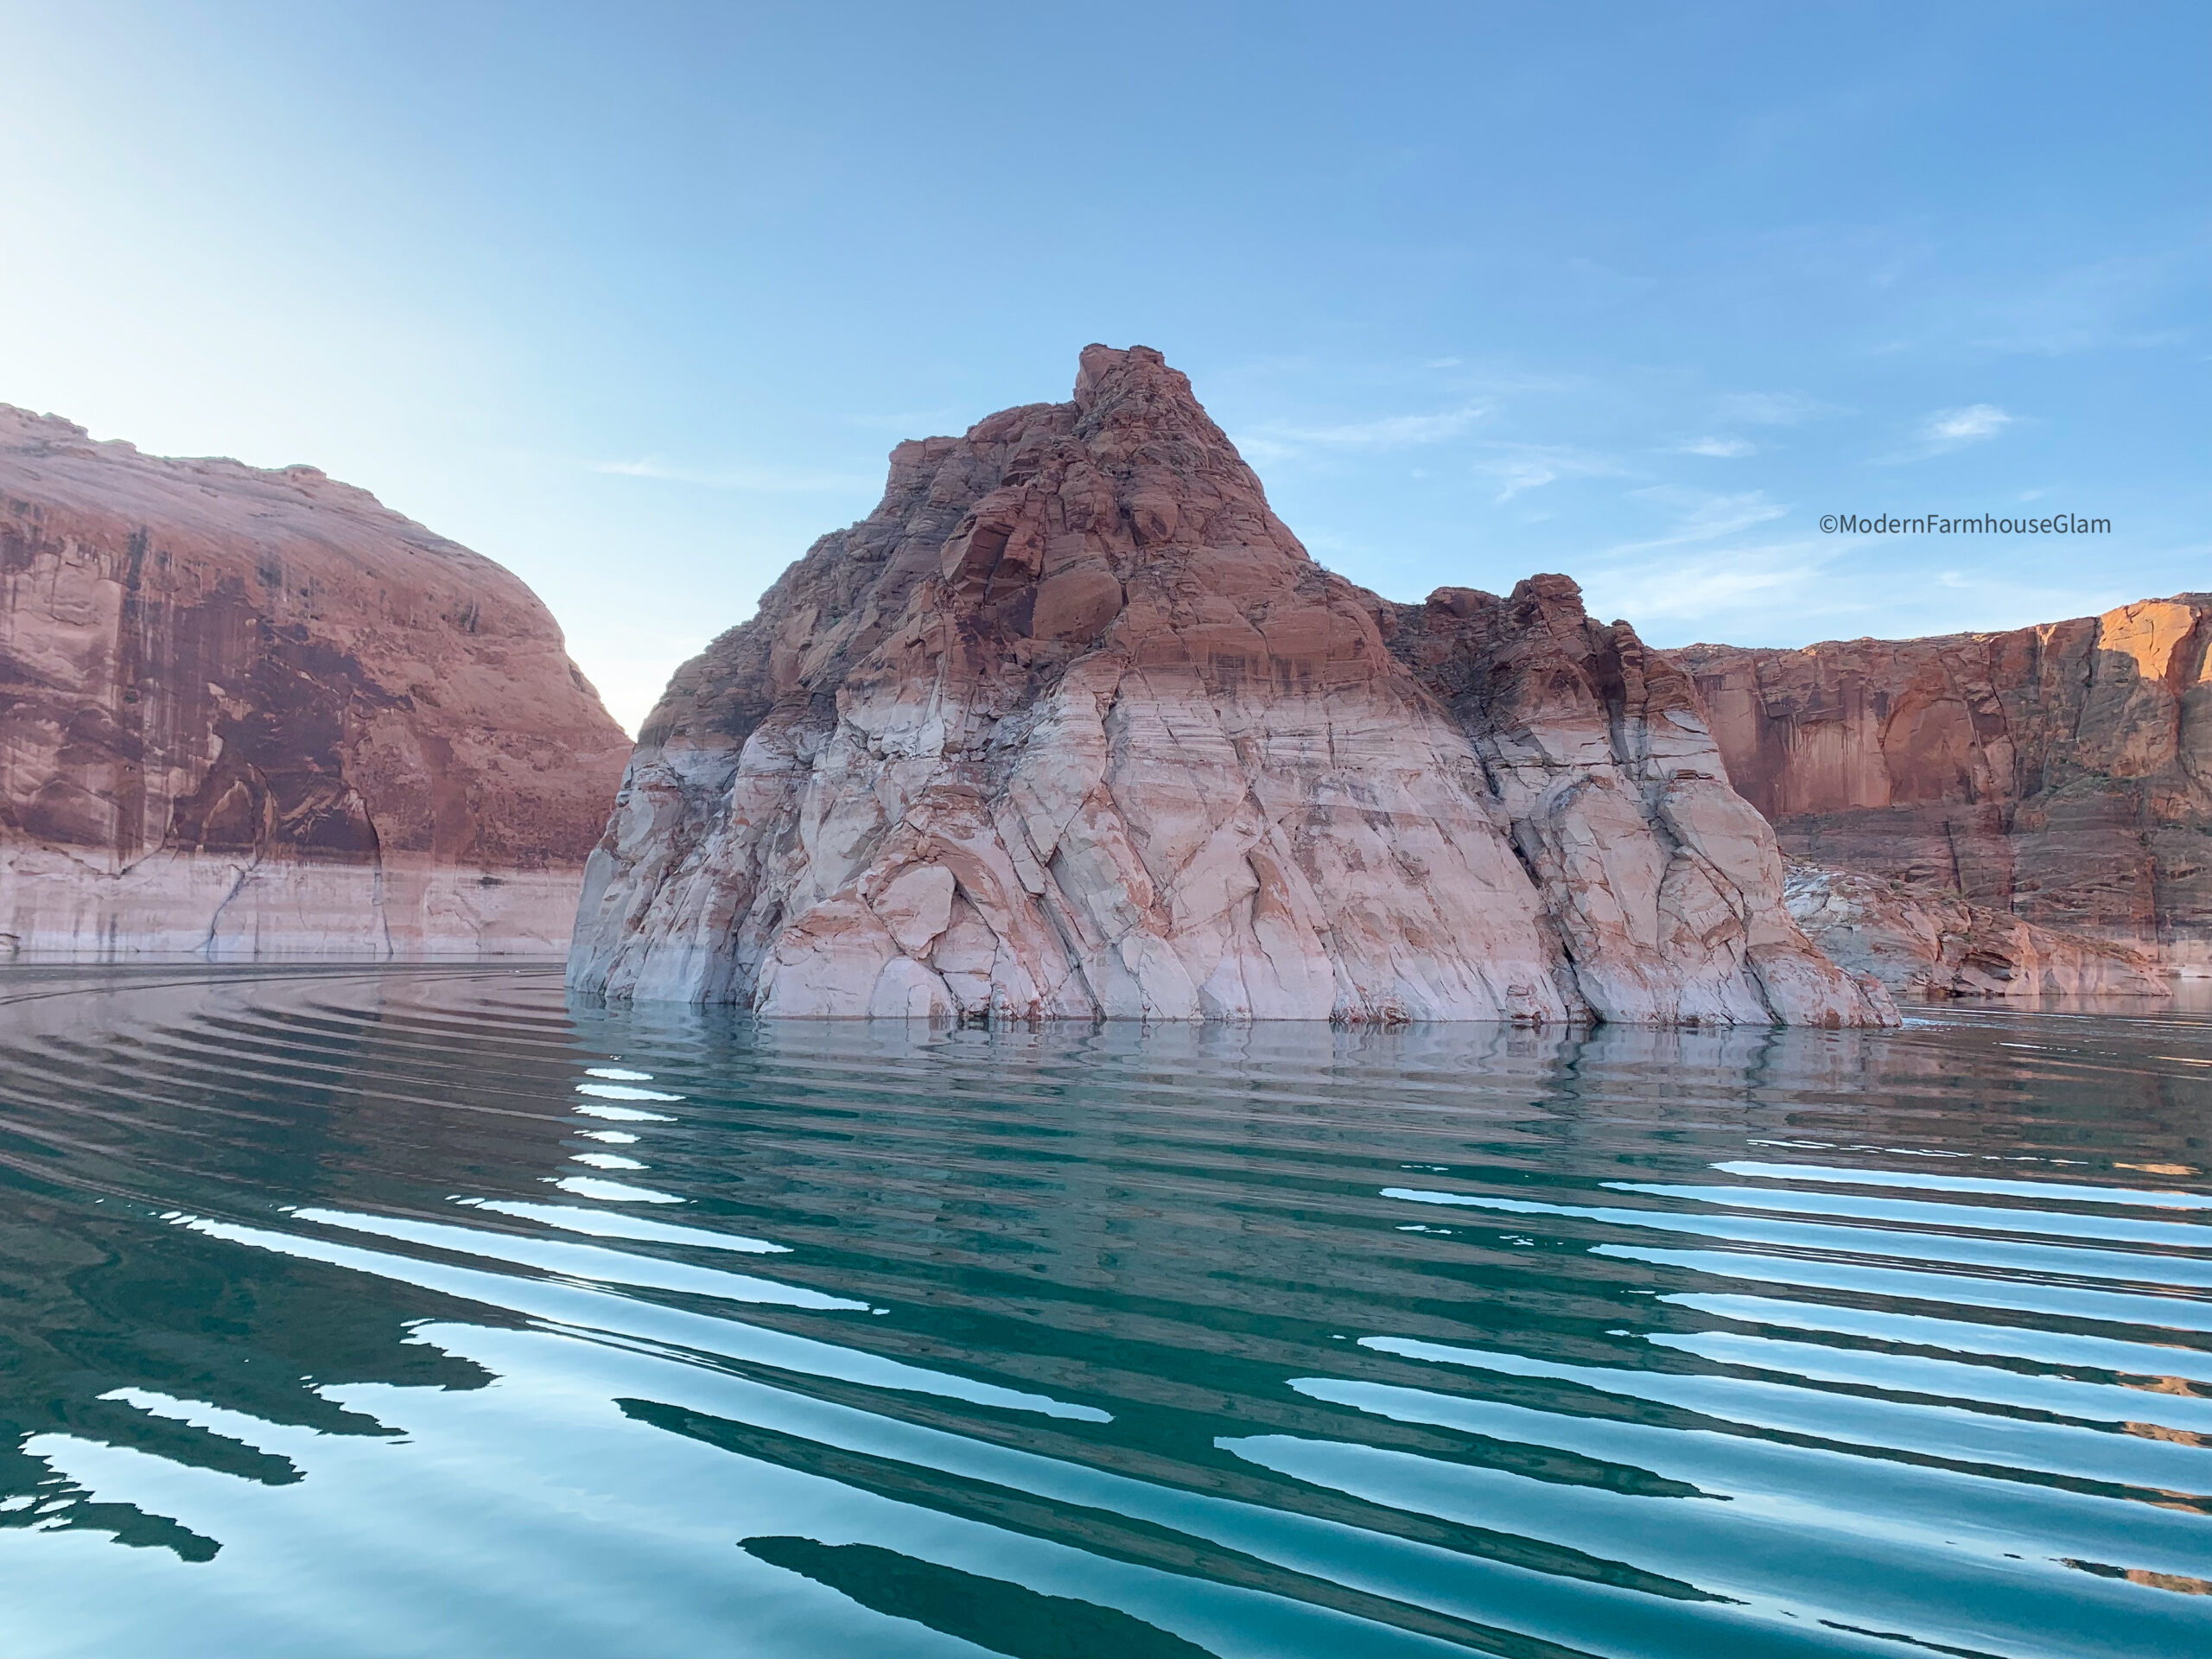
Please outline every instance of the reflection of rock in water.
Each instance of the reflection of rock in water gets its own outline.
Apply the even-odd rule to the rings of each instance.
[[[1525,1294],[1530,1260],[1478,1217],[1423,1214],[1471,1251],[1451,1268],[1408,1272],[1404,1206],[1381,1196],[1383,1186],[1531,1182],[1605,1199],[1597,1182],[1645,1170],[1657,1137],[1688,1156],[1713,1141],[1739,1157],[1747,1135],[1811,1134],[1858,1142],[1875,1128],[1920,1137],[1915,1096],[1932,1084],[1936,1109],[1955,1108],[1961,1062],[1955,1044],[1879,1033],[1606,1027],[1580,1032],[1457,1023],[1353,1031],[1315,1022],[954,1030],[918,1022],[760,1020],[728,1010],[664,1005],[613,1010],[581,998],[571,1002],[583,1041],[668,1075],[711,1078],[683,1109],[689,1130],[740,1122],[753,1154],[726,1197],[753,1225],[783,1241],[836,1252],[846,1291],[892,1303],[913,1294],[908,1274],[926,1274],[931,1302],[989,1324],[999,1294],[1136,1297],[1215,1310],[1269,1339],[1303,1343],[1369,1326],[1384,1304],[1421,1321],[1454,1319],[1469,1298]],[[1598,1325],[1620,1322],[1649,1270],[1572,1246],[1537,1252],[1562,1270],[1547,1291]],[[1060,1303],[1069,1328],[1101,1335],[1115,1323],[1080,1303]],[[1284,1287],[1278,1302],[1231,1287]]]
[[[1007,1580],[983,1577],[868,1544],[825,1545],[806,1538],[767,1536],[745,1539],[741,1547],[757,1558],[830,1586],[872,1610],[903,1618],[1015,1659],[1080,1659],[1109,1653],[1126,1659],[1205,1659],[1211,1651],[1115,1609],[1071,1598],[1044,1595]]]
[[[6,1477],[29,1496],[48,1468],[79,1481],[52,1516],[219,1560],[205,1572],[112,1548],[54,1556],[134,1609],[207,1594],[260,1619],[270,1583],[318,1634],[373,1605],[423,1651],[621,1650],[637,1628],[683,1631],[670,1651],[712,1650],[741,1597],[763,1651],[859,1652],[946,1631],[1023,1652],[1204,1640],[1249,1615],[1318,1635],[1269,1652],[1378,1651],[1399,1633],[1514,1651],[1558,1609],[1633,1618],[1684,1651],[1737,1652],[1755,1600],[1945,1643],[1967,1592],[1993,1649],[2096,1650],[2041,1637],[2107,1592],[2190,1609],[2206,1410],[2202,1311],[2190,1211],[2117,1189],[2202,1185],[2204,1027],[1948,1011],[1898,1032],[1264,1026],[959,1029],[902,1022],[760,1021],[724,1010],[563,1008],[550,973],[134,979],[135,990],[0,1002],[0,1154],[25,1224],[0,1237],[20,1364],[0,1382],[0,1418],[31,1438]],[[665,1204],[601,1202],[549,1187],[604,1126],[592,1088],[635,1090],[626,1149]],[[223,1238],[175,1225],[177,1211],[229,1219]],[[43,1630],[67,1599],[31,1581]]]
[[[1059,1240],[1107,1228],[1125,1198],[1133,1160],[1162,1180],[1281,1177],[1337,1205],[1372,1192],[1379,1150],[1431,1148],[1443,1169],[1548,1171],[1556,1160],[1648,1144],[1654,1132],[1675,1136],[1688,1160],[1711,1141],[1735,1156],[1749,1135],[1824,1135],[1838,1144],[1934,1145],[1962,1135],[2022,1157],[2081,1147],[2082,1116],[2051,1128],[2012,1087],[2057,1088],[2084,1066],[2096,1075],[2094,1100],[2069,1096],[2069,1111],[2117,1126],[2185,1163],[2194,1106],[2189,1074],[2107,1064],[2075,1027],[2018,1015],[1925,1023],[1900,1033],[1604,1027],[1583,1031],[1459,1023],[1351,1030],[1311,1022],[959,1030],[918,1022],[760,1020],[730,1010],[643,1004],[615,1011],[579,997],[570,1007],[587,1046],[714,1082],[684,1109],[695,1126],[740,1114],[763,1158],[746,1169],[754,1202],[787,1187],[799,1208],[811,1208],[831,1166],[853,1179],[855,1200],[839,1227],[864,1227],[913,1203],[947,1217],[990,1182],[992,1150],[1047,1149],[1054,1183],[1028,1218]],[[788,1113],[791,1122],[839,1124],[832,1158],[802,1140],[773,1139]],[[916,1147],[900,1130],[926,1136],[931,1179],[899,1177]],[[1241,1248],[1233,1228],[1208,1248]]]
[[[32,1497],[31,1505],[0,1511],[0,1524],[80,1526],[204,1560],[220,1546],[164,1517],[92,1499],[19,1448],[25,1436],[61,1432],[268,1484],[300,1478],[288,1459],[104,1395],[136,1388],[334,1434],[387,1435],[396,1432],[324,1396],[322,1388],[353,1382],[468,1389],[489,1380],[477,1367],[406,1338],[407,1326],[440,1306],[441,1298],[323,1265],[242,1250],[158,1218],[175,1211],[271,1219],[270,1194],[315,1204],[357,1185],[391,1147],[452,1166],[456,1148],[427,1135],[420,1100],[410,1103],[408,1052],[424,1034],[386,1032],[380,1022],[386,987],[358,973],[146,968],[139,969],[10,969],[0,1010],[0,1298],[10,1308],[0,1376],[0,1497]],[[394,982],[390,994],[402,1009],[422,1007],[423,986]]]

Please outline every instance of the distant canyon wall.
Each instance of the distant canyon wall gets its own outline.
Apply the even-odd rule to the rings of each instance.
[[[0,405],[0,950],[366,957],[559,951],[567,946],[585,857],[596,840],[631,746],[571,662],[552,617],[518,577],[308,467],[263,471],[224,460],[166,460],[89,438],[72,423]]]
[[[608,995],[733,1001],[770,1014],[894,1015],[1866,1024],[1894,1018],[1886,996],[2153,993],[2173,967],[2212,973],[2212,595],[2186,594],[2035,629],[1775,651],[1699,645],[1662,655],[1588,615],[1565,576],[1395,605],[1320,569],[1268,507],[1258,480],[1157,353],[1091,348],[1070,403],[1028,405],[895,451],[883,504],[793,565],[747,622],[677,673],[633,756],[534,595],[512,574],[313,470],[162,459],[0,404],[0,950],[384,957],[569,951],[573,982]]]
[[[2212,594],[2184,594],[2084,618],[2002,632],[1826,643],[1795,651],[1695,645],[1669,653],[1694,677],[1732,783],[1772,822],[1786,851],[1815,863],[1942,891],[2037,927],[2110,943],[2188,972],[2212,972]]]

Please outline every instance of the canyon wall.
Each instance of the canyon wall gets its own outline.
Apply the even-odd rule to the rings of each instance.
[[[1895,1020],[1880,986],[1840,971],[1808,942],[1783,906],[1783,861],[1764,821],[1732,790],[1687,679],[1648,655],[1628,628],[1592,624],[1565,578],[1537,577],[1504,598],[1459,589],[1398,607],[1319,568],[1268,507],[1258,480],[1155,351],[1087,349],[1071,402],[1010,409],[954,437],[899,445],[882,504],[862,523],[823,538],[764,596],[757,614],[680,670],[645,726],[588,874],[569,969],[575,987],[613,996],[735,1002],[769,1014],[1043,1018],[1611,1020],[1858,1025]]]
[[[2212,594],[2193,594],[2126,606],[2101,615],[1997,633],[1826,643],[1796,651],[1696,645],[1669,653],[1694,677],[1734,785],[1772,822],[1786,851],[1819,864],[1946,892],[2018,920],[2142,951],[2181,971],[2212,972]]]
[[[1871,974],[1899,995],[1912,999],[2166,996],[2171,988],[2169,971],[2155,955],[2113,942],[2037,926],[2014,915],[1902,880],[1792,861],[1785,887],[1785,901],[1792,916],[1825,954],[1847,969]]]
[[[568,658],[553,619],[518,577],[308,467],[263,471],[227,461],[156,459],[62,421],[0,405],[0,949],[372,957],[561,950],[568,944],[584,858],[596,840],[630,745]]]

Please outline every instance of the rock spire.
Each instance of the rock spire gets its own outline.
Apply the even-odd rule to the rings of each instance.
[[[823,538],[765,594],[757,614],[680,670],[647,723],[589,872],[569,966],[575,987],[614,996],[737,1002],[767,1014],[1040,1018],[1614,1020],[1862,1024],[1895,1018],[1883,993],[1838,969],[1808,944],[1782,906],[1782,861],[1765,823],[1731,790],[1688,684],[1621,626],[1592,624],[1564,578],[1537,577],[1505,599],[1456,590],[1401,608],[1319,567],[1269,507],[1258,480],[1157,351],[1086,348],[1071,401],[1009,409],[953,437],[899,445],[882,503],[861,523]]]

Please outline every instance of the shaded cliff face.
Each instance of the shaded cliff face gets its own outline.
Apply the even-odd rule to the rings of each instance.
[[[1695,720],[1648,741],[1643,702],[1610,737],[1605,690],[1556,700],[1556,673],[1585,673],[1577,622],[1522,650],[1427,619],[1402,626],[1399,609],[1318,568],[1268,508],[1258,481],[1157,352],[1089,348],[1071,403],[1008,410],[956,438],[900,445],[883,502],[865,522],[821,541],[765,595],[758,614],[680,671],[646,726],[588,880],[569,968],[573,984],[611,995],[736,1001],[768,1014],[984,1018],[1690,1019],[1866,1023],[1886,1007],[1810,949],[1781,908],[1779,859],[1758,816],[1693,804],[1732,796]],[[1521,719],[1487,756],[1468,735],[1511,723],[1487,709],[1451,707],[1417,678],[1494,680]],[[1598,825],[1634,835],[1648,857],[1592,854],[1581,840]],[[1580,618],[1571,584],[1554,582],[1541,602]],[[1469,595],[1463,609],[1520,606]]]
[[[565,653],[550,614],[514,575],[308,467],[264,472],[221,460],[168,461],[89,439],[75,425],[0,406],[0,930],[19,947],[375,955],[562,948],[585,855],[596,839],[629,746]]]
[[[2001,633],[1828,643],[1795,652],[1699,645],[1671,653],[1696,678],[1735,785],[1773,822],[1788,851],[1821,863],[1948,890],[2037,925],[2154,950],[2173,965],[2212,969],[2212,595],[2197,594],[2132,605],[2104,614]]]
[[[1748,1024],[1770,1009],[1793,1021],[1816,1017],[1832,993],[1833,978],[1778,903],[1785,870],[1772,834],[1757,811],[1729,786],[1690,678],[1643,645],[1626,622],[1601,625],[1586,615],[1578,586],[1561,575],[1523,581],[1507,599],[1470,589],[1441,589],[1423,606],[1398,607],[1392,647],[1425,690],[1450,711],[1479,759],[1514,843],[1593,1007],[1611,1019],[1643,1017],[1636,1011]]]

